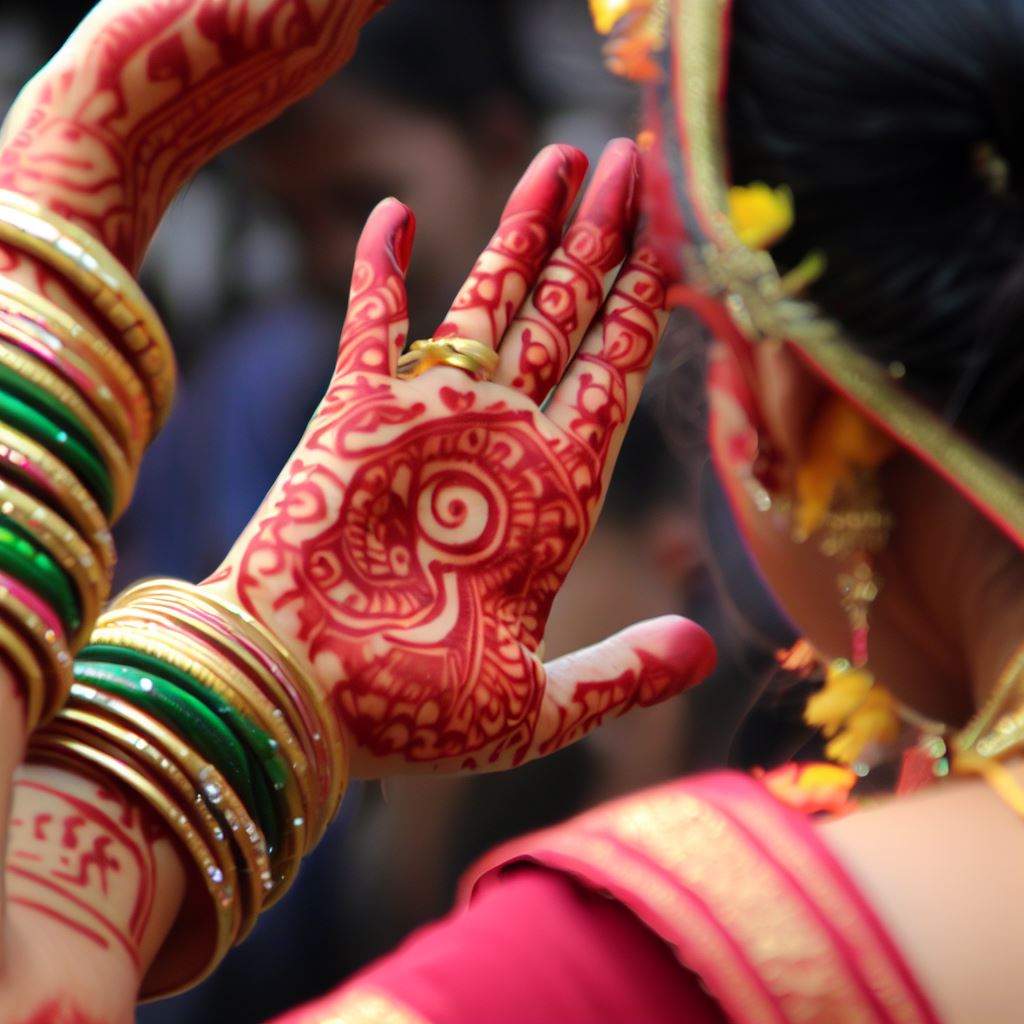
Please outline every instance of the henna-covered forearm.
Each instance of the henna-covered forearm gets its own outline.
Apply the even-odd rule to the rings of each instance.
[[[353,53],[360,28],[387,0],[105,0],[97,5],[72,37],[25,89],[10,111],[0,138],[0,186],[33,196],[90,230],[133,270],[137,266],[162,215],[179,188],[214,155],[274,117],[328,78]]]
[[[179,858],[165,828],[150,810],[125,791],[61,769],[32,764],[19,769],[15,782],[6,860],[8,953],[0,977],[0,1019],[46,1024],[110,1024],[131,1019],[140,976],[155,955],[177,912],[184,892],[184,875]]]

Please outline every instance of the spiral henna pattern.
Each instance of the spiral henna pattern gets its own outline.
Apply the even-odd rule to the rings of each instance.
[[[556,708],[545,701],[546,673],[537,655],[551,604],[593,524],[603,495],[609,456],[618,443],[661,331],[664,285],[655,254],[644,249],[631,257],[610,294],[603,318],[582,346],[546,413],[513,389],[471,382],[456,371],[438,370],[410,382],[387,375],[388,354],[400,348],[407,319],[401,282],[411,234],[407,211],[396,204],[373,221],[359,255],[335,379],[290,465],[241,541],[233,569],[238,599],[253,613],[273,622],[311,662],[351,737],[372,756],[475,767],[518,762],[576,738],[608,715],[655,701],[681,686],[678,652],[636,649],[630,665],[591,680],[578,680]]]
[[[241,579],[256,577],[264,589],[268,573],[287,581],[276,603],[292,605],[313,664],[336,664],[345,683],[335,691],[339,709],[351,731],[379,757],[400,752],[413,759],[434,760],[474,753],[497,743],[494,754],[527,744],[532,735],[541,682],[536,652],[553,598],[579,547],[589,519],[570,481],[564,441],[538,438],[531,413],[496,402],[475,411],[476,395],[443,388],[441,400],[461,411],[457,419],[430,419],[423,404],[401,407],[390,388],[360,387],[339,386],[306,441],[306,453],[320,456],[316,465],[295,470],[283,488],[275,511],[246,552]],[[325,454],[344,461],[360,456],[359,469],[348,480],[323,466]],[[409,424],[393,439],[370,445],[360,443],[404,421]]]

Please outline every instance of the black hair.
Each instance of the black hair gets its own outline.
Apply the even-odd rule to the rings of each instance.
[[[899,363],[906,367],[905,385],[1014,468],[1024,469],[1024,343],[1024,0],[734,0],[727,120],[732,179],[739,184],[760,181],[791,187],[797,216],[793,229],[772,251],[782,268],[792,267],[814,249],[825,253],[828,269],[807,295],[843,326],[858,346],[884,365]],[[978,164],[986,153],[1004,163],[1009,176],[1000,186]]]

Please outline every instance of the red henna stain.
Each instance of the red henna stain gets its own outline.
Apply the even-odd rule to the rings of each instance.
[[[542,152],[531,165],[508,201],[496,231],[457,297],[447,317],[435,332],[435,337],[470,336],[487,344],[496,344],[525,297],[527,289],[558,242],[562,224],[574,200],[586,169],[586,158],[572,147],[552,146]]]
[[[619,717],[636,706],[647,707],[679,693],[706,677],[714,666],[714,649],[708,640],[702,645],[707,653],[694,661],[692,634],[686,633],[687,641],[680,651],[660,656],[640,648],[633,651],[640,663],[639,668],[630,668],[612,678],[577,682],[571,701],[559,709],[559,721],[551,736],[540,745],[539,751],[542,756],[560,748],[600,726],[607,716]]]
[[[420,761],[451,759],[466,766],[526,759],[545,740],[549,748],[570,741],[611,712],[649,699],[670,682],[650,668],[580,688],[553,737],[536,735],[546,678],[536,655],[553,598],[589,532],[602,495],[605,463],[628,414],[631,381],[649,366],[660,327],[656,314],[663,291],[658,268],[642,249],[632,256],[607,302],[607,314],[553,400],[549,416],[519,397],[477,406],[477,390],[438,385],[436,405],[420,400],[430,374],[410,384],[370,372],[392,329],[407,313],[395,262],[362,246],[335,379],[289,470],[265,506],[234,567],[238,598],[252,613],[272,620],[323,674],[321,681],[351,736],[372,755]],[[392,237],[402,211],[385,208],[367,230],[379,247]],[[534,244],[515,229],[500,238],[509,251]]]
[[[156,884],[156,861],[152,844],[167,833],[151,829],[152,813],[126,812],[127,797],[118,791],[97,787],[90,799],[82,799],[40,782],[22,779],[15,783],[15,792],[50,809],[34,816],[32,829],[12,822],[7,870],[11,899],[17,897],[22,905],[61,920],[106,948],[112,937],[137,964],[139,946],[151,913]],[[123,908],[124,919],[113,919],[109,901],[115,877],[123,890],[116,905]],[[122,820],[113,819],[102,806],[112,804]],[[48,827],[40,827],[40,821],[57,826],[54,836]]]
[[[99,878],[100,891],[107,896],[109,874],[119,872],[120,864],[116,857],[110,856],[107,851],[113,843],[110,836],[101,836],[95,838],[91,849],[80,857],[77,874],[53,871],[53,876],[83,888],[90,883],[91,869],[95,868]]]
[[[633,144],[620,139],[609,146],[584,197],[581,207],[558,249],[547,262],[530,297],[516,319],[503,358],[506,373],[510,373],[517,388],[540,404],[561,376],[575,346],[603,301],[606,277],[622,263],[636,222],[638,207],[638,157]]]
[[[147,71],[151,79],[155,81],[177,80],[182,89],[188,86],[191,75],[189,56],[180,34],[174,34],[155,46],[150,53],[147,65]]]
[[[22,120],[11,125],[0,164],[0,186],[24,192],[65,213],[102,238],[129,267],[136,267],[165,208],[183,183],[219,151],[262,124],[327,78],[352,52],[360,26],[380,5],[379,0],[353,0],[313,4],[307,0],[225,3],[220,0],[148,0],[106,16],[102,7],[67,49],[41,73],[30,102],[15,109]],[[61,173],[60,162],[77,167],[74,174]],[[145,68],[145,81],[139,82],[139,68]]]
[[[110,1024],[108,1022],[86,1014],[75,1006],[69,1004],[63,999],[56,999],[47,1002],[34,1011],[28,1016],[9,1023],[12,1024]]]
[[[52,906],[17,895],[10,895],[7,900],[12,904],[23,907],[50,919],[57,921],[63,926],[74,932],[99,948],[105,950],[110,948],[110,944],[102,934],[90,928],[79,921],[61,912]]]
[[[473,407],[476,397],[474,393],[470,392],[459,392],[452,388],[448,387],[442,387],[439,393],[442,400],[447,408],[453,412],[457,413],[467,411]]]
[[[74,849],[78,846],[77,833],[86,822],[84,818],[72,815],[64,820],[64,830],[61,842],[65,848]]]

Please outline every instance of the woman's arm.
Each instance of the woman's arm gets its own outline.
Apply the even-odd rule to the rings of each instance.
[[[89,230],[132,270],[136,269],[165,210],[183,184],[218,153],[268,121],[330,77],[354,52],[360,28],[387,0],[169,0],[105,0],[97,5],[66,43],[25,88],[9,112],[0,137],[0,186],[34,197]]]
[[[133,1019],[140,978],[156,954],[180,908],[186,885],[181,858],[165,827],[138,798],[107,780],[99,781],[74,772],[40,765],[27,765],[17,770],[8,836],[6,871],[5,956],[0,971],[0,1019],[11,1024],[126,1024]]]
[[[360,27],[382,4],[376,0],[229,3],[109,1],[98,4],[76,33],[23,91],[5,120],[0,147],[0,187],[26,195],[92,233],[132,270],[137,267],[165,209],[181,185],[220,150],[267,121],[333,73],[353,51]],[[179,852],[140,801],[109,784],[104,788],[75,772],[30,765],[13,777],[25,749],[24,682],[3,670],[0,679],[0,836],[7,837],[6,897],[0,943],[0,1017],[4,1020],[110,1022],[130,1019],[140,976],[181,904],[184,882]],[[0,246],[0,274],[49,298],[95,335],[102,338],[106,324],[58,274],[11,245]]]
[[[888,800],[821,826],[821,836],[878,913],[947,1024],[975,1024],[980,1021],[1009,1024],[1019,1019],[1024,1005],[1024,976],[1019,969],[1019,953],[1024,947],[1024,823],[983,781],[958,779],[907,798]],[[1019,784],[1024,783],[1024,766],[1012,768]]]

